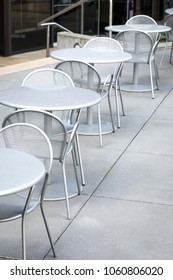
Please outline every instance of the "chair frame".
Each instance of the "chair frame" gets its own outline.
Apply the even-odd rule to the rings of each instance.
[[[5,133],[5,138],[4,138],[4,134],[7,130],[14,129],[12,130],[17,129],[17,132],[20,127],[23,128],[28,128],[33,131],[31,132],[36,132],[42,136],[45,140],[47,144],[47,149],[48,147],[50,157],[49,162],[48,168],[46,168],[45,178],[42,186],[40,195],[40,199],[36,201],[34,205],[30,209],[29,206],[35,186],[31,186],[27,189],[29,190],[23,210],[21,210],[21,213],[2,220],[0,220],[0,223],[4,222],[8,222],[17,219],[21,218],[21,224],[22,246],[22,257],[25,261],[26,257],[26,231],[25,227],[26,221],[26,216],[35,209],[39,206],[40,206],[40,208],[43,219],[48,236],[51,247],[54,257],[56,257],[56,254],[54,246],[46,218],[44,211],[43,204],[45,189],[48,181],[53,160],[53,153],[51,144],[46,134],[39,128],[33,125],[24,123],[15,123],[2,128],[0,131],[0,135],[5,139],[6,139],[7,135]],[[16,148],[14,144],[13,146],[10,146],[12,148]],[[19,146],[17,146],[17,149],[20,150]],[[22,146],[21,150],[24,151],[24,149]],[[9,148],[9,143],[8,142],[8,146]],[[14,137],[16,137],[16,133]]]
[[[76,150],[77,151],[77,155],[79,160],[79,164],[80,172],[83,172],[83,169],[81,156],[78,137],[77,131],[79,123],[80,122],[76,122],[71,132],[69,139],[68,138],[68,133],[65,126],[61,120],[59,118],[52,114],[48,112],[40,110],[28,109],[24,109],[20,110],[17,110],[14,112],[6,116],[3,121],[2,126],[3,127],[4,127],[14,122],[18,122],[18,123],[22,122],[28,123],[29,121],[27,118],[27,114],[29,115],[30,114],[34,115],[35,112],[36,116],[38,114],[42,115],[44,118],[48,117],[52,119],[59,124],[63,128],[64,138],[64,144],[59,158],[56,158],[55,152],[53,148],[53,160],[57,160],[61,163],[62,167],[62,171],[64,187],[65,198],[67,213],[67,218],[69,219],[71,218],[69,202],[68,187],[67,183],[66,168],[66,159],[70,153],[72,154],[73,164],[75,175],[77,185],[78,193],[79,195],[81,192],[81,187],[79,181],[77,170]],[[51,199],[44,199],[47,200],[59,200],[59,198],[53,198]],[[36,122],[34,117],[32,124]],[[49,137],[51,136],[47,134],[48,138]],[[78,146],[75,150],[74,145],[75,147]],[[51,143],[51,139],[49,139],[50,141]],[[54,147],[53,142],[52,145]],[[37,122],[36,125],[38,126]]]
[[[115,101],[116,107],[117,123],[117,127],[120,128],[120,118],[119,101],[118,99],[120,97],[121,108],[122,110],[122,115],[125,116],[125,113],[123,101],[121,89],[119,81],[119,78],[123,67],[123,63],[119,63],[119,65],[117,68],[115,67],[113,71],[112,87],[114,87],[115,91]],[[116,50],[123,51],[123,49],[120,43],[116,40],[112,38],[108,37],[96,37],[91,39],[85,43],[84,48],[103,48]],[[97,63],[95,66],[101,77],[102,76],[98,69],[97,68]],[[97,42],[99,42],[102,44],[97,46]],[[119,97],[118,96],[118,89],[119,91]],[[110,95],[111,93],[111,87],[110,89]],[[116,62],[115,65],[117,64]],[[96,46],[95,44],[96,42]]]
[[[152,67],[152,63],[153,61],[155,72],[155,77],[156,87],[158,90],[158,75],[156,63],[155,58],[155,53],[157,46],[159,42],[159,40],[154,43],[154,46],[153,43],[151,36],[147,33],[143,31],[129,29],[121,32],[116,35],[116,39],[119,40],[120,40],[119,37],[122,36],[123,38],[123,34],[132,32],[130,33],[134,34],[135,33],[140,33],[147,38],[150,43],[150,52],[148,54],[148,58],[146,62],[138,62],[139,64],[142,63],[148,64],[149,66],[150,79],[151,87],[152,99],[154,99],[154,89],[153,80]],[[127,63],[134,63],[132,59],[128,60],[130,61],[124,62]],[[129,52],[126,50],[125,50],[125,51]]]
[[[49,72],[56,76],[57,75],[61,75],[59,76],[64,78],[62,79],[66,82],[64,83],[60,82],[60,85],[55,78],[53,86],[66,85],[74,87],[75,86],[70,76],[63,72],[57,69],[51,68],[45,67],[47,68],[40,68],[32,71],[28,74],[26,76],[23,80],[22,85],[22,86],[26,86],[34,88],[38,86],[39,87],[40,87],[40,83],[34,81],[34,83],[33,85],[30,79],[34,78],[37,74],[39,75],[43,73]],[[76,151],[76,155],[79,157],[75,159],[79,162],[80,172],[81,170],[81,176],[82,186],[86,185],[85,184],[85,180],[82,162],[80,148],[78,136],[76,133],[75,137],[76,141],[74,142],[76,143],[75,147]],[[61,118],[63,122],[64,122],[67,129],[68,133],[71,133],[72,129],[74,126],[74,124],[72,124],[72,118],[74,114],[74,110],[71,110],[68,115],[68,120],[67,117],[64,121],[64,112],[62,112]],[[81,110],[77,110],[76,113],[76,122],[78,122],[80,115]],[[50,85],[49,81],[45,80],[44,81],[44,85]],[[56,116],[56,112],[52,112],[55,114]],[[70,123],[70,127],[69,125]]]
[[[80,69],[81,67],[81,65],[89,69],[94,73],[97,78],[97,88],[94,90],[97,92],[101,95],[101,100],[97,106],[98,122],[99,136],[100,144],[101,148],[103,146],[102,133],[101,125],[101,121],[100,104],[103,99],[107,97],[108,99],[108,103],[110,112],[110,116],[112,125],[112,130],[114,133],[115,129],[111,105],[110,98],[110,93],[112,84],[113,76],[114,75],[109,75],[106,79],[102,87],[101,84],[101,78],[98,72],[95,67],[90,64],[89,63],[77,60],[66,60],[61,62],[55,66],[55,69],[58,69],[62,71],[65,71],[64,68],[61,69],[62,66],[68,63],[70,66],[70,74],[69,72],[67,73],[72,79],[74,83],[73,76],[73,71],[71,71],[73,62],[75,64],[79,64]],[[90,86],[86,88],[93,90],[93,88],[90,88]],[[106,89],[108,85],[108,89],[106,91]]]

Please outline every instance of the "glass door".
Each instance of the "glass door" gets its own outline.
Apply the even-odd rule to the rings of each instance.
[[[51,14],[51,0],[12,0],[10,9],[9,13],[11,22],[11,52],[16,53],[41,48],[45,46],[46,38],[46,29],[44,28],[38,27],[38,23],[47,17]]]

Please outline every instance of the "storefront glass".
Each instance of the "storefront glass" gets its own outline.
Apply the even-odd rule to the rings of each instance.
[[[78,0],[4,0],[1,3],[0,15],[1,25],[0,34],[1,38],[0,51],[2,55],[7,55],[39,49],[46,47],[46,28],[38,27],[38,23],[65,8],[67,8],[72,4],[78,2]],[[105,35],[104,29],[109,23],[109,10],[110,0],[89,0],[82,7],[80,6],[65,14],[53,19],[56,22],[73,32],[91,35]],[[164,17],[164,10],[172,5],[171,0],[113,0],[113,24],[120,24],[125,23],[128,18],[136,14],[145,14],[151,16],[158,21],[162,20]],[[51,34],[52,42],[56,41],[57,33],[62,29],[53,28]]]
[[[10,10],[11,18],[11,29],[12,53],[20,51],[28,50],[33,49],[37,49],[45,46],[45,39],[46,34],[45,29],[41,29],[38,25],[39,22],[49,16],[51,12],[51,7],[50,0],[16,0],[11,2],[11,12]]]

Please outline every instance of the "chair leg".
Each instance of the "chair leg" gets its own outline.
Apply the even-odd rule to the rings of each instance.
[[[110,98],[110,91],[107,96],[108,98],[108,102],[110,114],[111,119],[112,127],[113,132],[115,132],[115,127],[113,117],[112,108]]]
[[[173,49],[173,41],[172,43],[170,56],[170,60],[169,61],[172,65],[173,63],[172,59]]]
[[[26,234],[25,230],[26,218],[28,206],[30,202],[31,198],[34,188],[34,186],[30,188],[26,202],[24,208],[22,215],[21,227],[22,243],[22,259],[25,260],[26,260]]]
[[[117,82],[116,80],[115,87],[115,101],[116,105],[117,119],[117,127],[120,128],[120,119],[119,104],[118,96],[117,87]]]
[[[26,260],[26,240],[25,225],[26,219],[26,215],[25,213],[22,217],[21,227],[22,241],[22,259],[25,260]]]
[[[159,79],[158,69],[155,58],[153,62],[154,63],[155,77],[156,88],[159,89],[158,81]]]
[[[50,243],[53,254],[56,259],[56,254],[54,246],[50,232],[46,218],[43,208],[43,204],[42,206],[43,200],[40,204],[40,207],[42,215],[46,229]]]
[[[152,71],[152,66],[150,61],[149,66],[150,75],[151,89],[152,95],[152,99],[154,99],[154,89],[153,84]]]
[[[77,169],[75,161],[76,161],[75,157],[75,153],[73,149],[72,151],[72,156],[74,171],[76,180],[78,192],[78,195],[82,194],[81,193],[81,187],[79,182]]]
[[[97,107],[98,115],[98,124],[99,132],[100,146],[101,148],[103,146],[102,137],[101,122],[100,106],[100,105],[99,103]]]
[[[63,179],[64,183],[65,200],[66,202],[67,216],[67,218],[70,220],[71,219],[70,214],[69,200],[67,186],[66,172],[65,167],[65,159],[62,164]]]
[[[76,149],[78,156],[79,164],[80,172],[81,176],[82,186],[85,186],[85,179],[84,175],[83,166],[81,154],[79,141],[78,134],[79,133],[76,133],[75,142]]]
[[[125,116],[124,104],[123,103],[122,94],[119,81],[118,79],[118,86],[120,99],[122,111],[123,116]]]

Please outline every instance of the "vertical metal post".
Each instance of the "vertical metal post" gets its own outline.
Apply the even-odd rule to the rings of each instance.
[[[84,30],[84,4],[82,4],[81,7],[81,34],[83,34]]]
[[[47,41],[46,46],[46,57],[49,57],[49,51],[50,37],[50,25],[47,25],[47,39],[46,43]]]
[[[98,9],[97,18],[98,16],[97,21],[98,19],[97,26],[97,32],[99,37],[100,33],[100,0],[98,0]]]
[[[112,25],[112,21],[113,11],[113,5],[112,0],[109,0],[109,25]],[[112,31],[109,31],[109,37],[112,37]]]

